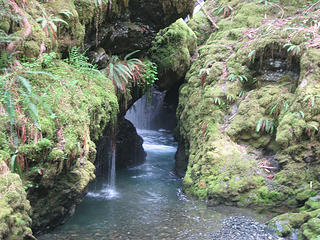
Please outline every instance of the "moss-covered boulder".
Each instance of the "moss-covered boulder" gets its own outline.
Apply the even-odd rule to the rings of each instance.
[[[0,239],[17,240],[21,240],[28,237],[32,237],[31,224],[31,219],[30,217],[31,209],[29,201],[26,198],[26,193],[23,187],[20,177],[16,174],[11,173],[6,164],[1,158],[0,154]]]
[[[319,82],[319,50],[314,42],[316,38],[306,38],[308,27],[291,32],[286,31],[288,25],[297,26],[301,20],[299,15],[295,15],[298,9],[304,5],[299,0],[289,7],[290,2],[282,1],[279,11],[258,1],[245,2],[241,1],[220,1],[222,8],[213,12],[207,9],[207,13],[217,20],[217,28],[198,50],[199,55],[186,74],[186,83],[180,87],[179,103],[177,111],[179,147],[177,157],[177,167],[188,165],[183,185],[185,192],[206,199],[213,204],[220,203],[244,206],[257,206],[264,209],[284,211],[284,209],[301,207],[309,198],[315,196],[319,191],[319,136],[318,132],[319,120],[318,102]],[[202,22],[200,19],[191,23],[192,29],[201,29]],[[317,16],[316,11],[310,9],[304,19],[311,19]],[[280,15],[291,16],[290,20],[279,20]],[[310,226],[305,227],[306,231],[313,229],[315,221]],[[214,1],[207,1],[204,6],[209,6]]]
[[[152,45],[152,47],[149,51],[152,59],[156,62],[158,66],[159,79],[158,86],[163,90],[172,88],[172,87],[180,84],[182,79],[190,66],[191,62],[191,57],[194,52],[196,48],[196,44],[197,38],[193,31],[192,31],[182,19],[178,19],[175,23],[171,24],[169,27],[162,30],[158,33]]]
[[[320,233],[320,197],[318,194],[317,196],[311,197],[309,199],[302,208],[301,208],[295,213],[286,213],[278,216],[269,221],[268,224],[269,228],[276,232],[278,236],[287,237],[298,237],[298,239],[302,239],[313,240],[319,239]]]

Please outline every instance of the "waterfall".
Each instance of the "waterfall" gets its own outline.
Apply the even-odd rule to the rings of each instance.
[[[114,137],[106,136],[102,137],[97,145],[96,171],[95,173],[97,177],[96,181],[93,184],[94,187],[92,189],[88,194],[89,197],[94,197],[108,199],[112,199],[117,198],[119,194],[116,190],[116,141]],[[103,179],[102,191],[99,185],[99,180]]]
[[[116,171],[115,173],[116,167],[115,168],[116,162],[116,145],[112,146],[112,155],[110,159],[109,157],[109,163],[108,180],[108,187],[111,189],[115,190],[115,185]],[[111,143],[112,145],[116,143]]]
[[[131,122],[137,129],[147,129],[149,130],[154,129],[158,129],[159,127],[157,116],[162,110],[164,105],[164,99],[167,92],[161,92],[153,88],[151,93],[151,97],[145,95],[134,104],[126,113],[125,118]]]
[[[193,11],[193,15],[194,15],[200,11],[202,6],[204,5],[204,0],[200,0],[195,3],[195,7]],[[184,20],[186,23],[190,18],[189,14]]]

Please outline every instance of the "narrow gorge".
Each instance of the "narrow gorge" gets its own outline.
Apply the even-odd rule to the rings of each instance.
[[[320,239],[320,52],[320,1],[286,0],[77,0],[0,0],[0,239],[17,240],[91,239],[174,240],[290,239],[313,240]]]

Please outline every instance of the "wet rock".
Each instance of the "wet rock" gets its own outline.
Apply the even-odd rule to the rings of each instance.
[[[113,54],[125,54],[138,49],[143,50],[148,49],[157,32],[161,29],[169,25],[177,19],[181,17],[184,18],[193,11],[195,1],[185,0],[178,1],[174,0],[157,0],[153,1],[143,0],[132,0],[124,4],[120,1],[112,1],[112,6],[109,10],[106,6],[100,14],[104,16],[98,28],[93,24],[88,24],[86,28],[86,47],[91,49],[98,45],[102,47]]]
[[[116,137],[116,164],[117,168],[132,167],[136,166],[143,163],[145,161],[146,155],[142,146],[143,140],[137,133],[136,129],[132,123],[125,119],[121,121],[118,128],[119,130]]]
[[[97,65],[99,69],[101,69],[106,68],[110,58],[109,57],[106,53],[104,49],[103,48],[99,48],[97,49],[89,52],[88,55],[90,62],[91,62],[95,65]]]

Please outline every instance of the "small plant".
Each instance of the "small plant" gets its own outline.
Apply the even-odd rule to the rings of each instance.
[[[242,98],[246,96],[247,92],[246,94],[246,91],[241,90],[238,94],[238,97]]]
[[[310,137],[314,136],[316,132],[317,133],[319,132],[319,128],[317,127],[320,125],[316,122],[310,122],[312,123],[308,123],[306,129],[307,135]]]
[[[157,64],[148,60],[146,60],[143,62],[144,66],[144,72],[142,76],[142,80],[139,84],[138,82],[138,86],[142,87],[144,91],[150,93],[150,91],[152,88],[152,87],[154,84],[158,79],[157,74],[158,76],[157,65]]]
[[[296,56],[300,55],[301,50],[299,46],[297,45],[295,45],[289,42],[290,43],[287,43],[283,46],[287,48],[288,48],[287,51],[289,53],[294,56]]]
[[[268,5],[271,5],[275,3],[279,3],[279,0],[261,0],[258,2],[259,4],[262,3],[266,6],[264,7],[268,7]]]
[[[315,106],[316,99],[319,98],[320,98],[320,95],[315,95],[309,94],[311,95],[307,95],[303,100],[304,103],[305,101],[310,108],[310,106],[313,107]]]
[[[229,81],[239,80],[241,83],[249,81],[248,80],[248,78],[244,75],[231,74],[228,78]]]
[[[84,73],[87,72],[92,72],[96,74],[101,74],[101,72],[97,70],[96,66],[95,66],[89,62],[89,59],[86,55],[85,57],[85,52],[81,53],[79,47],[73,47],[69,53],[69,58],[65,60],[68,64],[72,65],[74,68],[80,72]]]
[[[221,6],[214,10],[214,12],[218,15],[220,15],[222,12],[225,19],[226,18],[231,15],[231,14],[233,10],[233,8],[229,5],[225,6]]]
[[[14,150],[10,162],[11,171],[21,174],[21,168],[17,160],[19,156],[18,150],[19,140],[18,132],[20,128],[24,128],[24,126],[19,126],[19,120],[20,116],[24,116],[30,118],[36,128],[41,131],[41,127],[38,118],[39,117],[38,106],[43,108],[46,113],[51,115],[52,119],[55,117],[50,108],[45,102],[42,97],[34,92],[28,78],[30,75],[37,74],[41,74],[52,75],[45,72],[31,70],[23,66],[17,62],[9,67],[10,71],[7,70],[4,74],[0,75],[0,104],[4,107],[5,113],[10,129]]]
[[[233,103],[235,100],[233,96],[228,94],[226,96],[228,103]]]
[[[134,87],[135,86],[140,82],[142,78],[141,74],[144,70],[145,65],[144,64],[141,60],[137,58],[133,58],[129,59],[131,56],[138,52],[139,51],[135,51],[125,56],[124,60],[122,60],[117,56],[112,56],[108,65],[106,69],[105,70],[106,75],[112,80],[115,86],[123,92],[125,92],[127,84],[128,84],[131,79],[133,82]]]
[[[297,112],[293,112],[292,115],[292,119],[301,118],[299,119],[304,119],[305,117],[305,115],[303,111],[295,111]]]
[[[221,106],[223,104],[222,100],[218,97],[215,97],[214,102],[214,104]]]
[[[256,50],[253,50],[249,52],[248,56],[249,62],[250,60],[253,64],[255,58]]]
[[[275,128],[275,124],[273,119],[260,118],[257,124],[256,128],[256,132],[265,132],[271,134],[273,134]]]
[[[53,43],[55,43],[57,36],[57,23],[62,23],[68,26],[68,23],[62,19],[53,15],[53,14],[48,15],[44,9],[42,9],[42,17],[39,17],[36,21],[41,24],[41,25],[47,36],[48,37],[50,37]],[[63,11],[59,13],[64,15],[69,16],[69,13],[66,12],[66,10]]]
[[[202,68],[204,69],[200,69],[199,73],[201,77],[201,84],[200,82],[201,87],[203,87],[207,77],[209,75],[210,69],[211,68]]]

